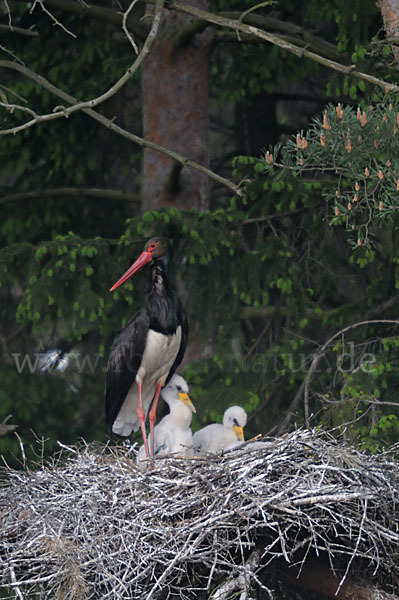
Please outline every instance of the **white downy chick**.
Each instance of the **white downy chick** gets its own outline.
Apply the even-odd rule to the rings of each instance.
[[[244,436],[243,429],[247,422],[247,415],[244,409],[239,406],[234,406],[227,409],[224,414],[223,420],[223,424],[213,424],[206,426],[195,433],[193,437],[194,450],[198,453],[206,452],[215,453],[222,451],[235,442],[244,440]]]
[[[154,428],[154,456],[156,457],[174,454],[189,456],[192,454],[193,437],[191,429],[192,413],[196,411],[188,395],[189,388],[187,383],[183,377],[175,373],[169,383],[162,389],[161,394],[165,402],[169,405],[170,411]],[[137,456],[137,462],[140,467],[146,468],[147,464],[144,445],[142,445]],[[149,436],[149,447],[151,447],[151,441]]]

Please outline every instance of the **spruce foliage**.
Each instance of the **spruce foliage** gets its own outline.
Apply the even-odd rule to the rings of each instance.
[[[220,418],[227,404],[241,404],[250,415],[248,434],[282,431],[292,423],[284,418],[291,413],[299,424],[304,418],[301,390],[314,354],[335,332],[355,322],[396,318],[399,255],[397,221],[399,168],[397,99],[347,75],[333,73],[268,44],[233,43],[226,35],[216,43],[211,59],[211,168],[242,183],[243,199],[216,185],[209,210],[202,213],[165,208],[140,215],[136,200],[139,191],[141,151],[78,113],[67,119],[44,123],[15,135],[0,137],[0,217],[1,421],[11,412],[28,449],[35,436],[49,439],[49,452],[58,439],[70,444],[83,435],[88,441],[105,439],[103,404],[106,358],[115,333],[143,303],[147,283],[144,271],[111,295],[108,288],[138,254],[146,238],[162,234],[173,239],[175,250],[169,270],[189,317],[191,331],[206,351],[184,369],[198,410],[194,428]],[[348,436],[374,451],[396,439],[399,426],[397,370],[398,331],[392,323],[369,323],[330,343],[310,382],[310,410],[314,423],[326,427],[350,421]],[[21,7],[13,15],[17,26],[28,28],[34,24],[41,37],[21,40],[7,32],[4,42],[31,68],[61,87],[67,77],[76,97],[87,99],[107,89],[131,62],[131,47],[115,38],[113,26],[59,13],[64,25],[78,36],[73,38],[55,26],[44,13],[30,14]],[[262,7],[256,13],[317,32],[318,38],[334,46],[336,59],[388,79],[392,73],[391,56],[379,46],[380,15],[374,1],[321,3],[313,0],[300,4],[286,0],[273,9]],[[130,130],[141,135],[139,79],[136,75],[123,92],[100,108],[105,115],[128,123]],[[25,98],[37,113],[51,112],[59,102],[32,82],[9,72],[3,83],[7,96]],[[124,191],[129,199],[96,198],[84,192],[90,188]],[[217,1],[214,10],[247,11],[247,3]],[[2,129],[21,123],[22,115],[0,111]],[[18,441],[10,436],[0,438],[0,451],[18,451]],[[50,189],[55,193],[13,201],[10,195]],[[79,197],[68,195],[65,188],[83,190]],[[47,351],[60,351],[49,362]]]

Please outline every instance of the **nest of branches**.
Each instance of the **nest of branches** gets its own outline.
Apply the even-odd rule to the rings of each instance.
[[[0,596],[14,598],[30,597],[71,599],[108,598],[201,598],[227,598],[231,582],[238,582],[234,589],[263,588],[263,598],[268,584],[262,574],[277,559],[303,566],[310,555],[325,554],[338,577],[338,588],[350,575],[363,571],[382,589],[393,591],[399,587],[399,515],[398,510],[399,468],[391,453],[371,457],[317,431],[299,430],[280,438],[264,438],[219,455],[189,459],[169,458],[157,461],[153,469],[143,472],[136,467],[134,447],[91,447],[65,448],[52,464],[40,465],[35,470],[3,470],[0,492]]]

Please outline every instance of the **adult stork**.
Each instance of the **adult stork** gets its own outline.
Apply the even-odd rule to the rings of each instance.
[[[153,400],[149,415],[151,438],[151,455],[154,456],[154,437],[153,433],[156,416],[157,405],[161,389],[171,378],[182,359],[186,348],[188,331],[187,317],[180,303],[169,286],[166,274],[166,267],[171,256],[172,248],[170,240],[164,237],[154,237],[145,244],[143,252],[126,272],[112,287],[111,292],[124,283],[148,263],[151,263],[145,306],[141,308],[117,335],[113,343],[108,360],[106,388],[106,418],[111,432],[126,437],[141,428],[146,454],[150,458],[146,437],[145,422],[148,410]]]

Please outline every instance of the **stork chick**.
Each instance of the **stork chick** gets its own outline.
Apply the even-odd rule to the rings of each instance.
[[[178,453],[180,455],[190,456],[192,452],[193,439],[190,427],[192,418],[192,413],[196,411],[188,395],[189,389],[188,385],[184,378],[178,374],[174,374],[170,381],[161,391],[161,395],[165,402],[169,405],[170,411],[154,428],[154,456],[156,457],[169,455]],[[147,466],[144,461],[146,454],[144,445],[142,445],[137,456],[137,462],[139,466]]]
[[[216,453],[225,449],[231,444],[235,442],[244,440],[244,436],[243,429],[247,422],[247,415],[244,409],[239,406],[233,406],[226,410],[223,417],[223,424],[216,423],[206,426],[195,433],[193,439],[194,450],[198,453]]]

